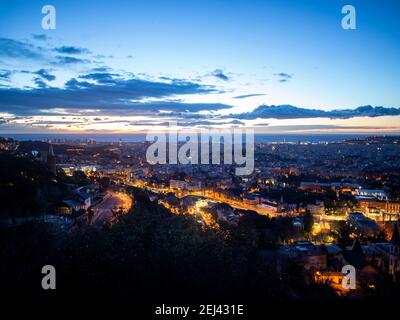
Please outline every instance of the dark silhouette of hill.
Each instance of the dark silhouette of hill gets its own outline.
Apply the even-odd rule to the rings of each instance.
[[[67,191],[65,186],[57,180],[57,177],[52,174],[44,164],[38,161],[2,154],[0,158],[0,215],[19,216],[35,215],[48,213],[53,203],[59,201],[65,196]]]
[[[0,285],[8,296],[31,299],[47,299],[52,296],[52,292],[46,292],[40,288],[41,275],[40,271],[43,265],[50,264],[57,269],[57,283],[56,298],[83,301],[88,299],[137,303],[141,301],[154,303],[210,301],[243,301],[271,299],[328,298],[335,297],[327,286],[306,285],[297,270],[288,275],[276,274],[273,261],[268,262],[262,259],[252,241],[241,241],[234,233],[229,238],[214,229],[207,228],[196,222],[191,216],[171,214],[167,209],[151,202],[143,194],[135,193],[135,205],[129,214],[124,216],[121,221],[110,227],[97,228],[83,227],[70,233],[55,234],[45,225],[28,225],[15,229],[3,230],[0,234],[0,254],[5,262],[0,268],[0,276],[6,275]]]

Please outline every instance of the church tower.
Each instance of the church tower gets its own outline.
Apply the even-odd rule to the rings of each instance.
[[[47,158],[47,165],[50,171],[54,174],[56,174],[56,158],[53,149],[52,145],[50,142]]]
[[[394,226],[393,234],[390,243],[390,247],[389,268],[389,272],[393,277],[400,272],[400,241],[399,228],[399,224],[397,221]]]

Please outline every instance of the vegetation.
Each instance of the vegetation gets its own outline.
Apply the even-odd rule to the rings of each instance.
[[[299,272],[293,272],[289,275],[276,273],[275,264],[260,257],[256,245],[251,241],[244,241],[247,236],[243,230],[232,233],[228,239],[214,230],[206,228],[195,221],[191,216],[173,215],[166,209],[150,202],[145,194],[137,192],[135,196],[135,205],[131,212],[111,227],[105,226],[99,229],[87,227],[73,228],[72,233],[63,236],[44,225],[26,225],[17,229],[7,229],[0,232],[0,256],[4,262],[0,267],[0,273],[5,279],[0,285],[6,294],[20,297],[24,294],[31,297],[44,297],[46,293],[40,289],[41,267],[46,264],[54,265],[57,271],[57,296],[78,299],[96,296],[105,296],[119,299],[123,297],[137,297],[146,300],[166,302],[170,300],[191,301],[202,301],[230,299],[239,301],[273,299],[286,299],[326,297],[333,297],[331,290],[325,286],[305,285]]]
[[[23,158],[15,157],[3,154],[0,157],[0,216],[8,215],[13,217],[20,216],[43,214],[49,209],[51,204],[62,199],[67,194],[67,189],[64,184],[60,183],[54,175],[47,169],[45,165],[39,162]]]

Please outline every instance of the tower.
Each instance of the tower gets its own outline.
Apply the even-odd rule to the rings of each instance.
[[[56,174],[56,159],[51,142],[49,145],[49,148],[47,156],[47,165],[50,171],[54,174]]]
[[[389,268],[389,272],[394,278],[396,274],[400,272],[400,242],[399,225],[397,221],[394,226],[393,234],[390,243],[390,247]]]

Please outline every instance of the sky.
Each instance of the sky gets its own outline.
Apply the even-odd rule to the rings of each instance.
[[[214,0],[78,1],[40,1],[0,0],[0,133],[92,132],[109,133],[142,132],[154,128],[162,130],[172,121],[178,128],[251,127],[262,133],[400,133],[399,71],[400,43],[400,1],[278,0]],[[56,29],[48,30],[42,29],[42,7],[48,3],[56,9]],[[356,29],[342,29],[342,7],[347,3],[355,7]]]

